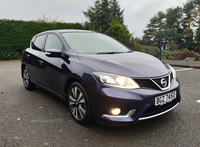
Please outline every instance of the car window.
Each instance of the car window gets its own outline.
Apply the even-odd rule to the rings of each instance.
[[[37,36],[35,40],[32,44],[32,47],[33,49],[41,51],[43,48],[44,38],[45,40],[45,35],[39,35],[41,36]]]
[[[63,46],[60,40],[57,35],[53,34],[49,34],[47,38],[45,47],[45,51],[49,49],[60,49],[58,50],[62,51],[62,48]]]

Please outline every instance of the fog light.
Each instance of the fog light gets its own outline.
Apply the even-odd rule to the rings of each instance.
[[[111,112],[113,115],[119,115],[121,111],[121,109],[119,108],[114,108],[116,109],[112,109]]]

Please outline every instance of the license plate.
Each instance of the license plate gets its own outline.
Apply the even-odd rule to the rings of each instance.
[[[170,102],[174,99],[176,99],[176,91],[173,91],[173,92],[160,96],[155,98],[155,106],[162,105],[166,104]]]

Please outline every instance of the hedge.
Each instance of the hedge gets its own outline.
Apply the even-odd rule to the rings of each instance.
[[[33,36],[41,32],[49,30],[64,29],[83,29],[83,25],[79,23],[62,23],[58,22],[50,23],[44,22],[26,21],[8,20],[4,19],[0,21],[0,60],[5,60],[16,59],[20,57],[24,49],[25,50],[29,45],[30,41]]]

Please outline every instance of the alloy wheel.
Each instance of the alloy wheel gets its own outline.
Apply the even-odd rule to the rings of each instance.
[[[28,88],[29,84],[29,76],[26,66],[23,71],[23,81],[25,88]]]
[[[85,97],[83,93],[79,87],[74,86],[74,87],[71,88],[69,96],[69,103],[70,109],[72,114],[76,120],[83,120],[86,114],[86,106]]]

